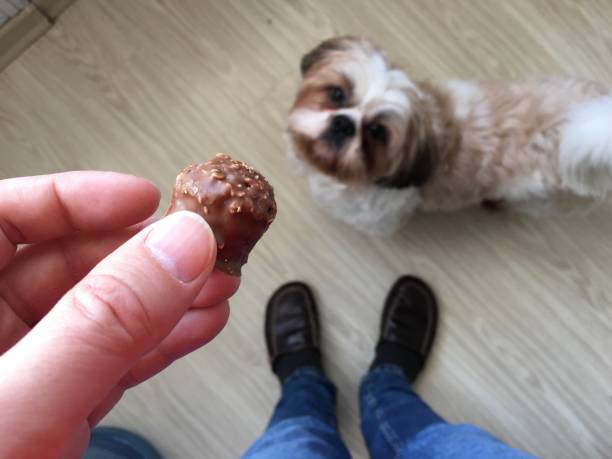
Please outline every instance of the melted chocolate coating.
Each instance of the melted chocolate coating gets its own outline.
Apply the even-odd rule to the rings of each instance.
[[[171,202],[166,214],[183,210],[195,211],[208,222],[215,236],[218,247],[216,267],[229,274],[239,276],[243,265],[247,262],[249,253],[275,218],[277,209],[272,186],[268,182],[260,173],[251,167],[224,154],[217,154],[214,158],[202,164],[189,166],[179,173],[177,177]]]

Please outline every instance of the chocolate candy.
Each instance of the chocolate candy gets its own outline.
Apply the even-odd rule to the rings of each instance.
[[[243,265],[247,262],[249,253],[275,218],[277,210],[272,187],[260,173],[244,163],[233,159],[225,154],[217,154],[214,158],[202,164],[187,166],[177,177],[171,202],[166,214],[183,210],[195,211],[208,222],[216,238],[218,249],[216,267],[229,274],[239,276]]]

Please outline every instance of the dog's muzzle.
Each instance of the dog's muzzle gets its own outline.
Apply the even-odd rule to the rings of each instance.
[[[332,119],[328,129],[327,130],[324,135],[325,140],[332,144],[335,148],[340,149],[348,139],[351,139],[356,133],[356,127],[354,121],[349,117],[345,115],[335,115]]]

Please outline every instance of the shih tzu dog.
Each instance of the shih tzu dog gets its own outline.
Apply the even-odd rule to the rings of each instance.
[[[477,82],[452,80],[438,83],[412,81],[404,72],[392,66],[380,51],[364,38],[343,37],[324,41],[301,60],[302,81],[289,116],[288,127],[291,154],[307,166],[312,192],[318,202],[335,216],[367,232],[388,234],[398,228],[404,217],[418,211],[447,211],[483,203],[500,203],[535,214],[564,212],[588,207],[588,202],[600,200],[612,189],[612,90],[597,82],[572,80],[549,80],[530,82]]]

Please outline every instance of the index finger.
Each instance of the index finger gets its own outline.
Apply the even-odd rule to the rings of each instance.
[[[142,178],[113,172],[81,171],[11,179],[0,181],[0,269],[7,264],[19,244],[38,242],[81,231],[105,231],[124,227],[140,222],[152,214],[158,206],[160,194],[154,184]]]

